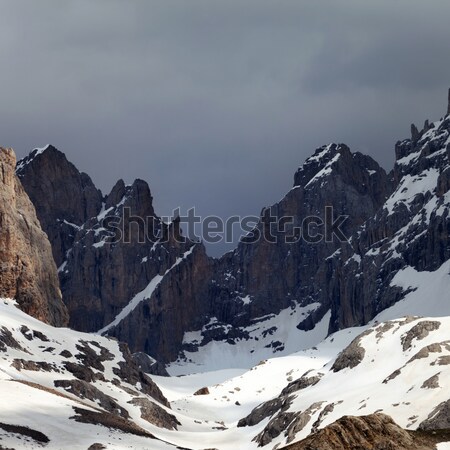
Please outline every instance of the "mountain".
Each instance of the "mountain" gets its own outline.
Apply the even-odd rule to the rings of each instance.
[[[443,272],[450,257],[449,231],[450,119],[448,115],[434,123],[426,122],[421,132],[413,125],[411,138],[396,143],[396,161],[393,171],[388,174],[370,157],[350,150],[345,144],[329,144],[316,150],[295,173],[293,187],[279,203],[263,209],[258,224],[239,244],[235,250],[218,259],[208,258],[202,244],[184,238],[178,221],[165,225],[155,214],[148,185],[140,179],[127,186],[120,180],[108,196],[104,196],[95,188],[87,175],[81,174],[55,147],[33,153],[18,163],[17,174],[35,205],[44,230],[48,233],[59,269],[63,298],[70,312],[70,325],[76,329],[110,335],[128,343],[133,352],[143,351],[164,363],[170,363],[173,373],[184,373],[196,366],[214,369],[240,365],[248,367],[267,357],[286,354],[315,345],[330,333],[346,327],[366,324],[385,309],[402,301],[405,295],[439,273],[445,287],[447,275]],[[117,223],[122,231],[118,240]]]
[[[342,226],[348,239],[335,239],[328,243],[323,240],[316,243],[301,241],[286,245],[281,238],[275,244],[264,241],[253,244],[240,243],[237,250],[224,256],[219,262],[219,273],[213,276],[220,288],[210,296],[217,306],[212,315],[211,323],[194,333],[186,333],[184,340],[194,344],[185,350],[178,362],[186,371],[186,359],[211,367],[220,367],[213,355],[227,355],[236,355],[234,362],[242,360],[253,363],[268,356],[267,346],[276,355],[313,345],[330,333],[347,327],[366,324],[385,309],[396,304],[399,314],[443,314],[442,310],[432,307],[434,303],[441,305],[439,295],[448,296],[450,248],[450,114],[443,118],[433,123],[426,122],[422,131],[412,125],[412,137],[396,143],[396,162],[393,171],[387,175],[373,160],[358,153],[353,154],[343,145],[329,145],[317,150],[296,173],[294,187],[280,203],[263,210],[259,230],[266,226],[265,218],[293,216],[297,222],[308,216],[319,216],[328,204],[334,206],[334,216],[348,215],[348,221]],[[405,299],[413,290],[417,299],[428,298],[428,306],[416,301],[409,311]],[[302,318],[297,313],[302,306],[308,308],[301,311]],[[248,357],[249,351],[254,351],[253,359]],[[249,325],[245,323],[245,317],[250,317]]]
[[[39,319],[56,326],[64,326],[67,322],[67,311],[62,301],[56,269],[52,256],[50,244],[46,235],[42,230],[33,205],[15,174],[16,158],[14,152],[10,149],[0,148],[0,297],[14,297],[23,311]]]
[[[322,260],[336,250],[340,242],[320,242],[313,245],[302,238],[294,243],[285,242],[282,233],[273,228],[277,242],[273,243],[261,239],[253,244],[243,241],[235,251],[218,260],[207,257],[203,245],[182,238],[176,222],[167,227],[155,214],[148,185],[139,179],[127,187],[121,180],[105,198],[94,186],[87,175],[79,173],[60,151],[50,146],[43,152],[33,152],[18,164],[17,174],[35,204],[44,229],[52,236],[53,253],[58,264],[63,297],[70,313],[70,325],[75,329],[107,333],[127,342],[134,351],[144,351],[165,362],[176,360],[182,349],[190,351],[198,344],[184,340],[184,332],[202,329],[202,345],[221,340],[231,345],[240,340],[252,341],[258,346],[250,330],[257,324],[264,326],[257,318],[293,309],[298,320],[294,326],[302,322],[310,327],[305,315],[314,313],[316,323],[321,320],[329,308],[329,302],[313,302],[304,295]],[[301,219],[315,214],[323,219],[327,207],[334,206],[333,215],[348,215],[342,231],[349,235],[375,212],[385,198],[390,185],[385,172],[371,158],[358,153],[352,154],[346,145],[329,145],[318,150],[296,174],[294,187],[280,203],[264,210],[257,228],[262,235],[268,215],[277,221],[282,217],[292,216],[295,221],[290,227],[301,227]],[[112,230],[108,225],[112,218],[121,222],[119,227],[130,232],[126,238],[110,244]],[[267,343],[271,352],[284,350],[282,342],[274,338]],[[271,269],[272,265],[281,263],[285,275],[284,279]],[[129,223],[137,217],[152,219],[142,224]],[[158,235],[167,233],[170,239],[157,239]],[[64,205],[70,204],[69,198],[77,199],[66,210]],[[272,325],[269,336],[275,331]]]
[[[2,189],[0,199],[2,269],[0,283],[3,297],[0,301],[0,394],[5,406],[0,409],[0,448],[97,449],[151,448],[158,450],[177,448],[230,450],[255,448],[303,450],[347,449],[440,450],[450,449],[450,242],[450,105],[446,117],[411,130],[411,138],[397,142],[395,167],[388,175],[374,160],[337,143],[319,148],[296,172],[293,187],[280,202],[262,210],[260,220],[234,250],[218,259],[208,257],[202,244],[184,238],[179,218],[167,224],[156,215],[149,186],[141,179],[128,186],[122,180],[105,196],[53,146],[35,150],[15,167],[13,151],[1,149]],[[63,299],[71,315],[70,325],[83,331],[52,327],[63,324],[66,314],[57,289],[56,268],[57,261]],[[38,218],[53,247],[39,226]]]

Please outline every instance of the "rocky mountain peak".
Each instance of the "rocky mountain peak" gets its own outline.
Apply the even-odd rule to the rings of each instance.
[[[75,227],[80,226],[90,218],[97,215],[100,211],[102,206],[102,194],[95,186],[89,176],[79,171],[73,164],[69,162],[64,154],[54,147],[50,145],[43,148],[33,150],[29,155],[18,162],[16,172],[36,208],[36,212],[44,230],[47,234],[51,243],[55,261],[58,267],[63,263],[67,251],[72,247]]]
[[[296,171],[294,178],[294,187],[299,186],[306,187],[311,180],[316,177],[320,177],[321,171],[326,171],[330,172],[333,166],[342,154],[350,154],[350,149],[344,144],[340,144],[330,143],[332,144],[325,145],[317,149],[316,150],[313,155],[306,159],[303,165]]]
[[[16,156],[14,152],[11,148],[4,148],[0,147],[0,162],[2,169],[1,175],[2,177],[2,182],[5,187],[13,188],[14,183],[14,170],[16,163]]]
[[[119,179],[113,187],[110,193],[106,196],[105,203],[105,208],[107,209],[112,207],[116,205],[124,198],[126,191],[126,187],[125,183],[123,179]]]
[[[38,221],[34,207],[23,188],[15,173],[16,157],[12,149],[0,148],[0,244],[0,297],[15,298],[22,310],[39,319],[54,325],[61,326],[67,324],[67,312],[62,302],[55,264],[52,257],[50,244]]]
[[[333,144],[319,147],[311,157],[307,158],[305,162],[297,171],[294,177],[294,187],[298,187],[309,190],[323,186],[325,177],[330,177],[335,179],[340,178],[343,184],[351,186],[363,195],[367,194],[375,197],[378,204],[384,200],[391,187],[387,179],[384,169],[374,160],[370,156],[357,152],[352,153],[349,147],[344,144]]]

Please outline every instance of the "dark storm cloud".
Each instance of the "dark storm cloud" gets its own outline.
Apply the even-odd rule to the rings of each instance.
[[[150,182],[158,214],[169,214],[174,208],[196,206],[200,214],[253,214],[278,199],[290,188],[294,171],[317,146],[333,141],[346,142],[354,149],[369,153],[387,168],[392,166],[394,142],[408,135],[409,123],[438,118],[445,111],[446,91],[450,83],[450,62],[448,55],[450,3],[446,1],[384,0],[375,2],[322,0],[308,1],[224,0],[96,1],[0,0],[0,144],[14,147],[21,157],[35,146],[53,142],[106,192],[119,177],[131,182],[137,176]]]

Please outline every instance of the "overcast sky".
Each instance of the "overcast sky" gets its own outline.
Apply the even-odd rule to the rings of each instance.
[[[317,147],[330,142],[346,142],[352,149],[371,154],[388,170],[392,167],[395,141],[409,136],[411,121],[421,125],[426,118],[436,120],[445,113],[450,76],[450,2],[446,0],[383,0],[371,1],[351,0],[272,1],[260,0],[88,0],[0,0],[0,145],[13,147],[20,158],[35,147],[51,143],[62,151],[106,193],[118,179],[143,178],[150,183],[157,213],[164,216],[180,205],[183,211],[194,205],[202,215],[259,214],[261,207],[277,202],[292,185],[295,170]]]

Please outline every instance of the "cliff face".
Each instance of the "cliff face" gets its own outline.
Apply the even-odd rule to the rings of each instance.
[[[51,243],[55,261],[58,267],[64,262],[67,251],[72,247],[75,236],[74,230],[83,224],[100,210],[102,202],[102,195],[95,187],[88,175],[79,172],[74,165],[67,161],[66,156],[51,145],[43,149],[35,149],[25,158],[20,161],[17,168],[17,174],[35,207],[38,218]]]
[[[55,264],[52,256],[50,243],[41,228],[33,205],[15,174],[16,157],[12,149],[0,148],[0,262],[0,297],[15,298],[22,310],[40,320],[56,326],[63,326],[67,324],[68,317],[66,309],[62,301]]]
[[[343,245],[340,254],[328,260],[328,272],[336,274],[328,285],[328,295],[332,300],[333,315],[330,325],[330,331],[358,324],[364,324],[378,313],[403,298],[406,291],[398,280],[407,272],[435,271],[450,258],[450,115],[430,125],[427,121],[422,132],[412,126],[412,137],[396,143],[396,162],[392,175],[396,186],[394,191],[378,211],[352,237],[350,243]]]

